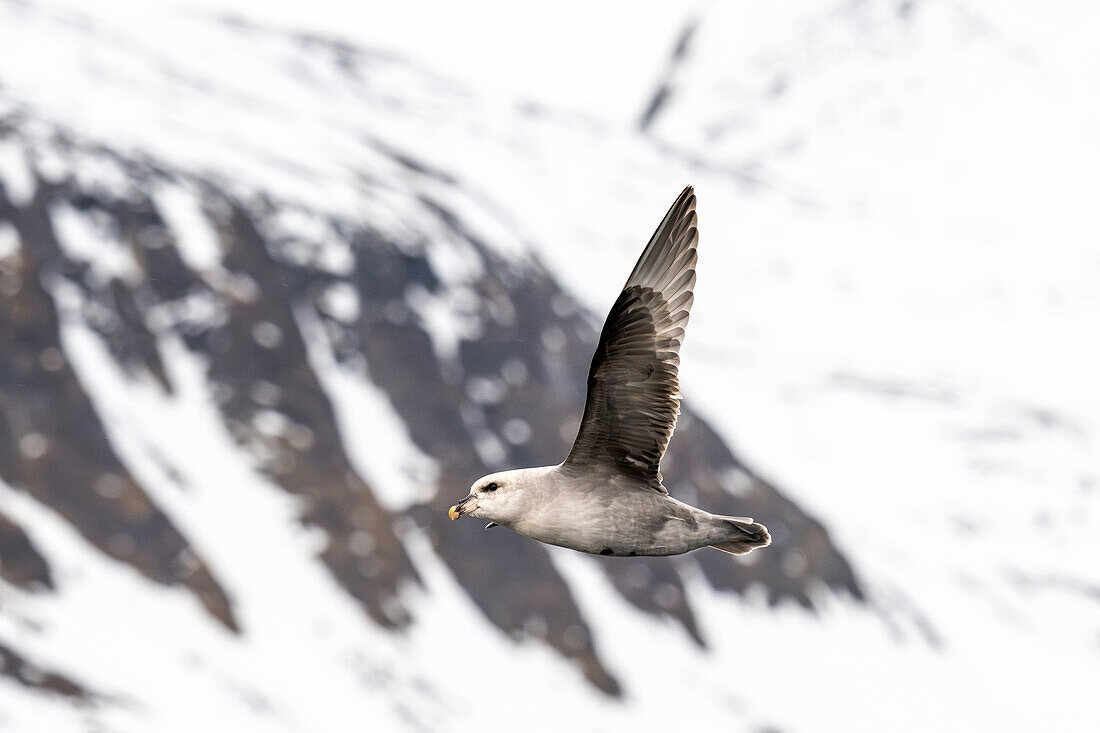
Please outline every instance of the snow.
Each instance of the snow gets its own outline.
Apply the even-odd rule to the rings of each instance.
[[[10,223],[6,222],[0,222],[0,259],[4,259],[13,255],[19,250],[20,244],[20,239],[18,233]]]
[[[472,234],[512,262],[542,261],[595,314],[605,313],[642,245],[683,184],[697,186],[701,232],[699,282],[680,375],[687,399],[758,469],[824,523],[867,587],[872,606],[826,597],[819,615],[714,593],[692,576],[686,586],[710,649],[694,648],[680,628],[629,608],[587,557],[552,553],[591,625],[598,650],[627,689],[623,703],[607,703],[565,662],[534,640],[516,645],[483,619],[415,528],[403,538],[427,587],[406,589],[418,623],[403,637],[373,628],[314,557],[326,538],[298,526],[296,501],[262,477],[224,431],[196,358],[169,336],[160,343],[175,393],[124,375],[70,306],[64,343],[119,452],[231,594],[245,634],[230,638],[182,590],[161,588],[95,552],[52,512],[5,486],[0,501],[58,569],[59,598],[29,596],[4,586],[0,639],[17,638],[31,658],[137,704],[102,706],[95,719],[116,730],[270,729],[512,729],[516,718],[537,728],[666,730],[684,723],[667,701],[692,706],[700,721],[751,730],[1097,729],[1100,719],[1088,685],[1100,671],[1096,632],[1100,495],[1100,339],[1100,270],[1091,173],[1100,163],[1096,9],[1090,4],[921,2],[903,23],[893,2],[606,5],[577,15],[568,8],[417,2],[391,8],[186,0],[156,8],[127,0],[104,0],[93,10],[62,0],[0,7],[0,100],[41,121],[26,144],[46,162],[52,128],[219,180],[245,196],[263,193],[317,217],[283,219],[289,236],[321,243],[328,217],[370,225],[403,241],[415,230],[445,285],[437,295],[414,290],[402,301],[426,327],[440,356],[454,355],[457,335],[480,328],[467,287],[486,265],[473,246],[438,220],[421,194],[454,212]],[[337,363],[314,312],[296,313],[352,462],[390,509],[403,509],[433,490],[434,473],[367,374]],[[194,192],[184,184],[155,192],[189,266],[204,274],[218,269],[219,248]],[[133,262],[82,213],[61,213],[63,245],[103,277],[132,275]],[[86,713],[0,683],[0,707],[18,729],[83,730]],[[634,126],[685,22],[701,19],[671,98],[645,135]],[[338,73],[324,45],[304,46],[287,29],[324,33],[384,50]],[[17,202],[34,194],[21,145],[0,141],[0,178]],[[333,285],[321,301],[325,313],[347,323],[359,312],[354,290]],[[317,252],[323,271],[347,273],[350,252],[327,245]],[[484,430],[477,439],[486,460],[502,452],[500,439]],[[491,401],[495,382],[467,384],[472,396]],[[188,486],[182,492],[152,455],[161,455]],[[479,697],[488,683],[504,707],[486,706]],[[422,170],[396,162],[386,149],[420,161]],[[503,437],[521,443],[526,432],[517,421]],[[563,338],[551,327],[540,338],[549,349]],[[502,376],[512,385],[526,377],[514,364]]]
[[[221,263],[221,250],[216,233],[202,209],[198,191],[190,190],[184,186],[165,186],[153,191],[153,198],[158,211],[164,217],[167,227],[177,235],[176,246],[186,265],[194,272],[201,273],[219,268]]]
[[[472,340],[481,335],[482,326],[475,310],[477,299],[467,287],[448,288],[435,295],[416,282],[406,288],[405,303],[416,315],[420,324],[429,336],[436,356],[444,363],[453,361],[457,358],[460,345],[463,340]]]
[[[90,265],[93,281],[101,285],[116,278],[133,284],[141,278],[140,267],[127,243],[121,241],[115,232],[108,231],[105,221],[94,212],[88,213],[81,212],[66,204],[60,204],[53,207],[51,213],[61,248],[70,259]]]
[[[348,283],[340,282],[327,286],[318,299],[318,307],[328,316],[346,325],[352,325],[360,315],[360,304],[358,294],[354,288]]]
[[[24,151],[21,146],[12,141],[0,139],[0,181],[3,181],[5,194],[14,205],[21,206],[26,205],[33,197],[36,187],[35,181]]]

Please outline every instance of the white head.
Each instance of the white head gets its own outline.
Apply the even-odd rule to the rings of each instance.
[[[496,524],[509,526],[523,515],[531,504],[536,501],[539,491],[538,478],[544,475],[555,467],[511,470],[490,474],[479,479],[472,484],[469,495],[457,504],[451,507],[448,513],[452,520],[467,515],[489,520]]]

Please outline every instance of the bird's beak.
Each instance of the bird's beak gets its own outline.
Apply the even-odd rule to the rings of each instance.
[[[475,496],[471,494],[449,509],[448,514],[451,520],[454,520],[477,509],[477,500]]]

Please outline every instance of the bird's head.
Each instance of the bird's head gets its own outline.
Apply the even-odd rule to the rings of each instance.
[[[521,469],[490,474],[479,479],[472,484],[469,495],[448,510],[449,517],[453,520],[466,515],[489,520],[493,524],[509,525],[523,512],[531,493],[533,474],[540,469]]]

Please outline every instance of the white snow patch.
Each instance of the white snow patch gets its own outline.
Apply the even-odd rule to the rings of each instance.
[[[476,339],[481,335],[482,327],[476,308],[476,296],[471,289],[464,287],[444,288],[434,294],[417,282],[406,288],[405,302],[416,315],[430,338],[435,354],[442,363],[457,359],[462,341]]]
[[[71,259],[89,264],[96,282],[102,284],[117,278],[129,283],[135,283],[141,278],[141,270],[129,246],[115,236],[107,217],[99,213],[86,213],[78,211],[68,204],[60,203],[51,207],[52,219],[57,230],[57,237],[64,252]]]
[[[219,268],[221,264],[221,249],[215,229],[203,210],[199,193],[186,186],[167,185],[156,188],[152,195],[158,211],[174,234],[177,248],[186,265],[195,272],[202,273]]]
[[[11,203],[18,207],[26,206],[33,198],[36,188],[35,179],[25,152],[21,144],[13,140],[0,139],[0,181],[3,185],[7,196]]]
[[[297,209],[284,209],[263,221],[265,233],[271,240],[276,242],[280,250],[299,265],[311,265],[322,271],[341,276],[350,275],[354,268],[355,258],[351,245],[334,231],[331,222],[322,217]]]
[[[57,172],[52,175],[58,179],[71,176],[82,189],[104,195],[122,198],[134,192],[134,181],[118,160],[110,156],[95,152],[77,151],[63,155],[52,146],[45,150],[39,149],[38,154],[40,158],[48,151],[49,158],[58,159]]]
[[[346,325],[352,324],[358,319],[360,312],[360,302],[358,293],[352,285],[346,282],[339,282],[328,285],[318,298],[318,307],[326,315]]]
[[[0,221],[0,259],[4,259],[18,252],[20,245],[20,237],[17,230],[8,221]]]

